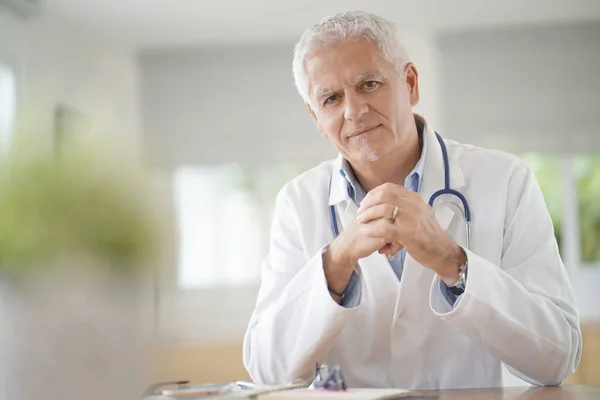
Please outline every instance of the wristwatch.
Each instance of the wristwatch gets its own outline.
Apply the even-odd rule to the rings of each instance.
[[[466,262],[460,266],[459,271],[459,276],[456,282],[451,285],[446,285],[451,293],[458,296],[464,293],[466,284],[466,278],[468,265],[468,261],[464,261]]]

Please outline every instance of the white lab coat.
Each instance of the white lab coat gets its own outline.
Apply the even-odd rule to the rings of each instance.
[[[263,264],[261,289],[244,340],[243,363],[254,381],[268,384],[283,383],[296,379],[312,380],[315,362],[340,365],[349,387],[395,387],[411,389],[494,387],[503,385],[502,363],[515,375],[533,384],[558,385],[577,368],[581,353],[581,332],[572,288],[558,252],[551,221],[537,182],[528,167],[515,156],[446,140],[450,161],[451,187],[461,192],[469,201],[472,217],[471,247],[467,252],[469,267],[466,290],[454,309],[442,295],[437,276],[407,254],[401,279],[397,278],[385,256],[375,253],[359,261],[361,296],[358,306],[346,309],[335,302],[327,290],[320,251],[333,239],[328,204],[335,204],[342,228],[355,219],[357,208],[348,195],[345,182],[338,172],[342,159],[327,161],[289,182],[278,195],[273,225],[269,256]],[[433,131],[426,124],[428,148],[420,193],[425,201],[445,184],[442,153]],[[461,245],[465,246],[465,224],[460,212],[448,202],[459,203],[451,197],[434,206],[437,222]],[[331,194],[327,189],[333,172]]]

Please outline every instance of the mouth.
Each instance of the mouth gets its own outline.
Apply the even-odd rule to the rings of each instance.
[[[350,135],[350,138],[357,137],[358,137],[367,133],[379,127],[381,125],[376,125],[372,126],[369,126],[359,130]]]

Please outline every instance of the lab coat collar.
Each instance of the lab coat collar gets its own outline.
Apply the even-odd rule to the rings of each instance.
[[[424,124],[423,131],[424,140],[428,145],[427,153],[425,154],[424,165],[422,173],[419,193],[421,193],[424,199],[428,202],[430,196],[438,190],[444,188],[444,166],[442,152],[436,136],[435,132],[422,116],[414,114],[416,122]],[[334,205],[346,201],[351,201],[347,181],[343,174],[344,157],[339,153],[335,160],[333,161],[331,185],[328,205]],[[450,181],[452,189],[462,188],[465,184],[464,176],[449,147],[448,151],[450,170]],[[445,143],[448,148],[450,143]]]
[[[348,192],[348,188],[346,179],[343,175],[343,168],[344,160],[343,155],[339,154],[333,162],[332,173],[332,177],[330,182],[329,205],[333,205],[338,204],[344,201],[351,201],[351,198]]]

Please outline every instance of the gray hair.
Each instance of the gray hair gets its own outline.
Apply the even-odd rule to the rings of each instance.
[[[402,77],[404,68],[409,60],[407,52],[398,39],[396,27],[393,23],[381,17],[359,10],[351,10],[328,16],[320,20],[304,32],[300,40],[294,47],[293,71],[296,88],[304,100],[309,103],[309,97],[304,66],[304,60],[309,53],[317,49],[322,48],[347,40],[359,37],[363,37],[369,41],[376,44],[383,57],[395,67]]]

